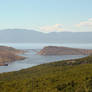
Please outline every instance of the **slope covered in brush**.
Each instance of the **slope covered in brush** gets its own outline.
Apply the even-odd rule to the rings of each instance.
[[[56,62],[52,63],[44,64],[27,69],[21,70],[21,71],[6,73],[0,74],[0,91],[3,92],[92,92],[92,56],[90,56],[80,59],[73,60],[61,61]]]

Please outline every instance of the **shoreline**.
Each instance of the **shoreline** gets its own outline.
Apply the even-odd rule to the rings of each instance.
[[[25,69],[28,69],[33,67],[35,67],[40,65],[43,65],[43,64],[49,64],[50,63],[58,62],[58,61],[66,61],[66,60],[71,60],[71,59],[80,59],[88,56],[80,56],[78,55],[78,57],[72,57],[73,58],[67,59],[67,55],[65,56],[66,57],[66,59],[59,59],[59,60],[54,60],[49,62],[47,61],[47,62],[44,62],[39,64],[39,63],[38,64],[36,63],[36,64],[34,64],[33,63],[31,64],[29,63],[28,65],[27,63],[20,63],[20,62],[22,62],[21,60],[20,62],[19,61],[16,61],[11,63],[9,63],[9,66],[4,66],[3,67],[1,66],[1,69],[3,69],[5,67],[9,70],[6,71],[6,69],[4,71],[0,71],[0,74],[2,74],[2,73],[8,73],[8,72],[17,72]],[[11,67],[11,66],[16,68],[16,64],[19,64],[19,66],[21,66],[20,64],[24,65],[24,67],[23,66],[21,68],[15,69],[13,68],[12,69],[7,67]],[[75,56],[75,55],[72,55],[72,56]],[[26,62],[26,61],[23,61],[23,62]],[[16,62],[19,62],[19,63]],[[69,56],[70,57],[70,56]],[[13,65],[13,66],[12,65]],[[27,66],[26,66],[27,65]]]
[[[23,50],[21,50],[10,47],[6,46],[0,46],[0,66],[8,66],[9,63],[14,62],[19,60],[23,60],[27,58],[23,56],[20,55],[25,53],[25,51]]]

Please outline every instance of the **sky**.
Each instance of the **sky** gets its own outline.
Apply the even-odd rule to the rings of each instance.
[[[13,29],[17,28],[18,29],[32,29],[43,32],[61,32],[65,31],[80,32],[84,32],[92,31],[92,0],[0,0],[0,29]]]

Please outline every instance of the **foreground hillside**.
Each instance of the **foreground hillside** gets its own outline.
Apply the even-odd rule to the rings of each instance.
[[[73,48],[65,47],[49,46],[45,47],[37,54],[44,55],[88,55],[92,54],[92,50],[86,49]]]
[[[26,58],[23,57],[18,55],[18,54],[24,53],[24,51],[15,49],[15,48],[4,46],[0,46],[0,67],[1,65],[5,65],[5,63],[7,63],[18,60],[22,60]]]
[[[60,61],[52,63],[45,64],[37,66],[27,69],[21,70],[21,71],[6,73],[0,74],[0,92],[92,92],[92,56],[90,56],[80,59],[64,61]]]

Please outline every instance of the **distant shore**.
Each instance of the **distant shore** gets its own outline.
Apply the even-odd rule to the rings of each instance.
[[[44,47],[40,52],[37,53],[40,55],[46,55],[44,56],[49,55],[88,55],[92,54],[92,49],[86,49],[74,48],[66,47],[52,46],[48,46]]]
[[[0,46],[0,66],[8,66],[8,63],[18,60],[24,60],[25,58],[25,57],[18,55],[21,54],[25,53],[25,51],[24,50],[20,50],[10,47],[4,46]]]

